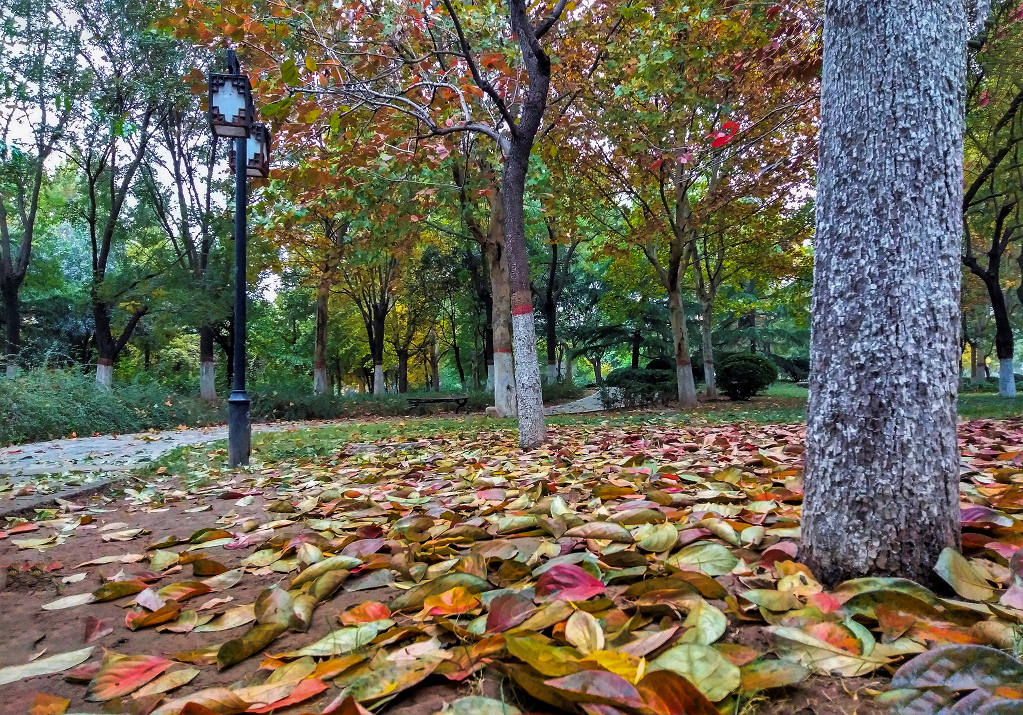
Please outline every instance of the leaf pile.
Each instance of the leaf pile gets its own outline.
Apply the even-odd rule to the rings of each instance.
[[[755,692],[797,684],[812,675],[897,677],[885,698],[911,712],[994,699],[1023,702],[1023,665],[1002,651],[1013,648],[1023,616],[1023,523],[1022,423],[981,421],[962,425],[964,555],[946,549],[935,569],[956,596],[945,597],[907,580],[888,578],[858,578],[826,591],[798,557],[803,429],[797,426],[641,427],[561,427],[548,447],[523,454],[503,432],[346,451],[317,462],[284,462],[247,475],[213,472],[203,488],[133,495],[134,507],[145,511],[175,498],[196,503],[196,512],[212,504],[266,502],[265,519],[246,519],[231,511],[187,538],[162,540],[124,558],[146,567],[43,606],[55,610],[113,600],[127,607],[123,625],[92,624],[96,640],[124,628],[193,634],[197,648],[174,654],[95,653],[103,658],[68,673],[88,683],[84,697],[121,713],[262,713],[304,703],[296,712],[360,713],[381,707],[425,681],[463,684],[500,674],[514,685],[507,696],[526,711],[538,700],[549,708],[591,715],[731,712]],[[87,515],[42,521],[41,534],[11,533],[11,542],[23,548],[47,549],[68,539]],[[227,687],[189,688],[202,669],[226,669],[259,658],[259,676]],[[450,712],[518,713],[513,704],[475,695],[450,703]],[[334,623],[327,634],[284,649],[276,643],[287,634],[305,634],[314,618]],[[113,542],[139,539],[142,531],[119,522],[101,527]],[[2,683],[42,671],[42,661],[0,670]],[[252,603],[239,603],[227,593],[238,584],[262,586]],[[331,605],[343,592],[352,606]],[[90,657],[76,652],[68,669]],[[231,569],[226,554],[245,556]]]

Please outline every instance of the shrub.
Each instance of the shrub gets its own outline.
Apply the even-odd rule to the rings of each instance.
[[[760,354],[746,353],[731,355],[722,361],[717,372],[718,388],[733,400],[747,400],[770,386],[778,377],[777,368],[772,361]]]
[[[605,386],[601,391],[601,400],[606,408],[617,407],[635,407],[670,401],[677,393],[677,377],[674,369],[646,369],[620,368],[609,373],[605,380]]]
[[[795,382],[801,382],[807,380],[809,375],[809,358],[805,357],[795,357],[787,358],[774,355],[769,359],[773,361],[778,369],[786,374],[788,378]]]
[[[576,384],[568,382],[555,382],[553,383],[545,383],[542,387],[543,400],[545,404],[556,402],[575,400],[582,396],[584,389]]]
[[[222,422],[224,418],[222,411],[195,398],[173,394],[150,382],[115,383],[112,389],[101,388],[95,382],[93,376],[69,371],[50,371],[41,369],[21,372],[15,379],[0,379],[0,444],[34,441],[66,437],[73,433],[83,437],[95,433],[126,433],[152,428],[170,428],[181,424],[202,425]]]

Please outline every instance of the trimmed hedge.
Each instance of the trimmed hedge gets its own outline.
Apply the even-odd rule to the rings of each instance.
[[[606,408],[617,407],[635,407],[658,403],[669,402],[677,396],[677,377],[674,369],[637,369],[629,367],[613,370],[605,379],[605,386],[601,391],[601,400]]]
[[[727,356],[717,368],[717,378],[718,388],[733,400],[738,401],[747,400],[764,390],[778,379],[778,370],[774,363],[762,355],[751,353],[742,353]]]

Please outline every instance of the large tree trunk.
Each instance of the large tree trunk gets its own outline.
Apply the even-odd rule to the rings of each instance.
[[[970,350],[970,377],[971,383],[978,384],[983,383],[985,379],[984,361],[975,342],[968,342]]]
[[[324,279],[319,282],[317,291],[313,370],[313,395],[324,395],[328,389],[327,360],[328,307],[330,282]]]
[[[199,332],[200,354],[200,398],[214,404],[217,400],[215,379],[214,335],[212,326],[200,326]]]
[[[927,583],[935,581],[933,567],[942,548],[960,545],[959,460],[956,438],[956,400],[958,384],[960,264],[966,26],[963,0],[825,0],[822,105],[812,320],[810,397],[808,404],[802,559],[826,585],[866,575],[895,575]]]
[[[669,306],[671,327],[674,345],[674,353],[678,385],[678,397],[680,405],[685,408],[697,407],[698,402],[691,362],[687,323],[679,290],[677,286],[669,290]]]
[[[503,178],[504,218],[505,243],[512,300],[512,327],[516,397],[520,446],[528,448],[539,446],[547,437],[536,343],[528,258],[525,242],[523,201],[526,177],[532,141],[530,136],[528,141],[521,139],[512,139],[510,149],[505,158]]]
[[[506,253],[504,249],[503,223],[500,205],[492,202],[491,228],[488,242],[484,248],[488,264],[491,283],[492,311],[493,366],[488,365],[487,385],[493,384],[495,407],[502,418],[514,416],[517,409],[511,329],[511,298]]]
[[[17,374],[18,364],[18,356],[20,349],[20,323],[19,284],[12,280],[6,280],[0,286],[4,310],[5,328],[5,346],[6,373],[8,377],[13,377]]]
[[[705,381],[705,394],[707,398],[716,398],[718,394],[716,386],[716,377],[714,364],[712,335],[713,327],[713,301],[704,301],[701,306],[702,310],[701,331],[701,344]]]

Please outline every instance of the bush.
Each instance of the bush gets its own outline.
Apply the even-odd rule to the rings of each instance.
[[[789,358],[773,355],[769,358],[773,361],[778,369],[786,374],[788,378],[795,382],[801,382],[807,380],[809,375],[809,358],[805,357],[795,357]]]
[[[609,373],[605,380],[605,386],[601,391],[601,400],[606,408],[617,407],[636,407],[671,401],[677,394],[677,377],[674,369],[646,369],[620,368]]]
[[[579,399],[585,390],[581,387],[569,382],[555,382],[553,383],[546,383],[542,385],[543,402],[546,404],[557,402],[567,401]]]
[[[777,380],[778,376],[777,368],[772,361],[760,354],[747,353],[731,355],[722,361],[717,372],[718,388],[733,400],[747,400],[764,390]]]
[[[35,441],[67,437],[73,433],[83,436],[99,433],[127,433],[152,428],[171,428],[181,424],[202,425],[223,422],[223,411],[196,398],[172,394],[152,382],[116,383],[112,389],[101,388],[95,382],[93,376],[69,371],[40,370],[22,371],[15,379],[0,379],[0,444]]]

